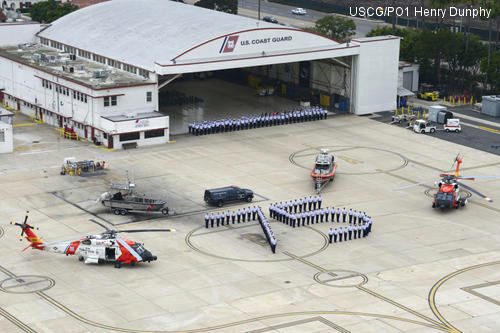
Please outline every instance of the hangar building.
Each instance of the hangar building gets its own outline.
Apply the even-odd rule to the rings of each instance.
[[[80,136],[102,142],[109,148],[121,148],[123,144],[134,142],[140,145],[157,144],[169,141],[169,116],[159,112],[158,91],[187,73],[195,73],[243,69],[258,75],[264,75],[281,83],[321,92],[329,96],[340,96],[351,113],[361,115],[395,108],[398,78],[399,38],[392,36],[355,39],[348,43],[342,43],[305,31],[171,1],[153,0],[112,0],[84,8],[67,15],[49,25],[40,25],[40,31],[32,35],[33,25],[0,26],[0,37],[9,36],[0,46],[0,88],[4,89],[0,96],[7,105],[58,127],[68,126],[74,129]],[[12,29],[18,29],[16,41],[12,41]]]

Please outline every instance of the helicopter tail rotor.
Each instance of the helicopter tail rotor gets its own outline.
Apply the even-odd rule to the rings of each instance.
[[[27,247],[39,247],[39,246],[44,243],[35,234],[32,230],[39,230],[39,228],[38,227],[34,227],[28,224],[27,222],[29,215],[29,211],[27,211],[23,223],[19,223],[11,221],[10,224],[18,226],[21,228],[20,240],[21,242],[23,238],[26,234],[26,238],[31,244]]]

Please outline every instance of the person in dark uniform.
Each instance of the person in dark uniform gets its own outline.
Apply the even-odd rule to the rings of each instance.
[[[348,229],[349,240],[352,240],[352,233],[353,229],[351,225],[350,226],[349,224]]]
[[[340,210],[338,207],[336,210],[336,215],[337,223],[341,222],[339,221],[340,217]],[[345,221],[345,216],[343,217],[344,219],[344,223]]]
[[[236,214],[234,210],[231,214],[232,224],[236,224],[235,223]]]
[[[337,228],[335,228],[333,235],[334,239],[334,243],[335,243],[337,242],[338,232]]]
[[[215,218],[213,213],[211,213],[210,218],[211,226],[213,229],[214,225],[214,222]]]
[[[345,206],[342,211],[343,222],[345,223],[346,221],[346,216],[347,212],[345,208]],[[338,221],[338,216],[337,218],[337,223]]]
[[[356,224],[354,224],[353,229],[353,238],[356,239],[357,239],[357,235],[358,225]]]
[[[349,211],[349,223],[352,223],[353,216],[353,212],[351,208]]]
[[[318,197],[318,209],[321,209],[322,205],[322,198],[320,194]]]
[[[205,216],[205,227],[208,228],[209,224],[209,216],[207,213]]]
[[[313,199],[312,201],[312,196],[311,196],[307,199],[308,205],[308,210],[310,211],[312,207]]]
[[[318,199],[315,195],[312,199],[313,203],[313,208],[315,211],[317,206],[318,200]]]
[[[249,206],[246,210],[247,216],[247,220],[250,221],[251,219],[251,209]]]
[[[323,223],[324,221],[325,211],[324,209],[320,209],[320,222]]]
[[[229,225],[230,223],[230,214],[231,216],[229,209],[226,213],[226,224]]]
[[[348,228],[346,227],[344,227],[344,241],[347,241],[348,233]]]
[[[307,197],[304,197],[303,202],[303,211],[306,211],[306,206],[307,208],[308,201]]]
[[[239,208],[237,211],[237,222],[240,223],[241,221],[241,212]]]
[[[358,239],[361,238],[362,226],[363,225],[359,225],[358,227],[357,234],[358,234],[357,237]]]
[[[216,226],[219,227],[220,223],[220,215],[218,211],[216,214]]]
[[[329,237],[329,242],[331,245],[333,238],[334,233],[332,229],[332,228],[330,228],[328,233]]]
[[[342,228],[339,228],[339,242],[342,242],[343,235],[343,231]]]
[[[292,227],[295,228],[296,226],[296,222],[297,218],[295,214],[292,214]]]
[[[245,208],[243,208],[241,212],[242,220],[243,224],[244,223],[246,219],[246,215]]]
[[[311,212],[307,212],[306,215],[307,221],[307,225],[309,225],[310,224]]]

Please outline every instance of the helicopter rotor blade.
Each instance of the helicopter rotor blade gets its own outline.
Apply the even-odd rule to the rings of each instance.
[[[464,184],[461,182],[459,182],[460,186],[461,186],[474,193],[484,199],[488,201],[489,202],[493,202],[493,200],[479,192],[475,190],[469,186]]]
[[[411,188],[425,184],[431,183],[436,181],[434,180],[429,180],[427,181],[426,181],[409,185],[398,188],[394,188],[393,191],[397,191],[406,189]]]
[[[24,223],[22,224],[26,224],[28,219],[29,213],[29,211],[26,211],[25,220],[24,218]]]
[[[464,179],[468,180],[479,179],[496,178],[500,178],[500,175],[487,175],[483,176],[466,176],[456,177],[459,179]]]
[[[131,233],[148,232],[176,232],[176,230],[174,229],[139,229],[135,230],[116,230],[115,233]]]

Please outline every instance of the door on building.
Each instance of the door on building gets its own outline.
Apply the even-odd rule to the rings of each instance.
[[[108,134],[108,149],[112,149],[114,148],[113,141],[114,141],[114,137],[113,136]]]
[[[19,101],[17,101],[17,110],[20,111],[21,109],[21,105]]]
[[[3,104],[4,104],[4,96],[3,91],[0,90],[0,103]]]
[[[86,124],[85,126],[84,124],[84,130],[85,138],[87,138],[88,133],[87,128]]]
[[[59,127],[62,128],[63,126],[63,120],[62,116],[58,116],[59,123]]]
[[[403,72],[403,87],[411,91],[415,91],[413,89],[413,72]]]
[[[311,62],[307,61],[304,61],[299,63],[299,85],[303,87],[309,88],[310,87],[311,69]]]

